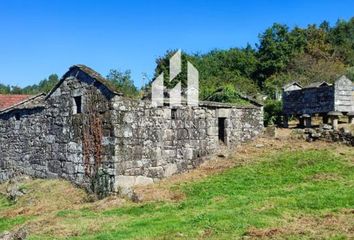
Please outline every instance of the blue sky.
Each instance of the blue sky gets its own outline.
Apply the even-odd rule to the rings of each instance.
[[[151,1],[65,0],[30,0],[1,0],[0,5],[0,83],[21,86],[37,83],[52,73],[56,73],[61,76],[71,65],[79,63],[88,65],[103,75],[107,74],[109,69],[116,68],[123,70],[130,69],[136,85],[142,86],[142,72],[152,77],[155,65],[155,59],[165,53],[169,49],[180,49],[190,52],[206,52],[215,48],[224,49],[232,47],[242,47],[249,43],[253,45],[258,42],[258,34],[262,32],[274,22],[284,23],[291,27],[297,26],[305,26],[310,23],[320,23],[324,20],[328,20],[332,25],[339,19],[347,20],[354,15],[354,0],[332,1],[325,0],[321,1],[237,1],[179,0]]]

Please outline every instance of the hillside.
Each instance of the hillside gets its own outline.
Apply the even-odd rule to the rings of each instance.
[[[260,138],[256,141],[242,145],[228,156],[221,155],[192,171],[163,180],[159,183],[143,188],[136,189],[135,202],[113,196],[97,201],[81,190],[64,181],[58,180],[34,180],[26,179],[21,182],[20,189],[26,193],[15,201],[10,201],[2,194],[0,198],[0,232],[21,229],[29,233],[29,239],[196,239],[277,238],[303,239],[316,238],[341,239],[354,238],[354,153],[351,147],[321,142],[307,143],[302,140],[289,137],[288,132],[282,130],[277,138]],[[7,184],[2,184],[0,188],[1,193],[6,193]]]

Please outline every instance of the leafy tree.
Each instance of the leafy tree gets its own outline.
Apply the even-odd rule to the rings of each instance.
[[[106,78],[117,88],[117,91],[122,92],[125,96],[134,97],[138,96],[139,93],[133,82],[132,77],[131,79],[131,74],[130,70],[126,70],[125,72],[120,71],[116,69],[111,69],[109,73]]]
[[[282,93],[282,88],[285,84],[290,82],[293,80],[291,75],[290,75],[286,73],[281,73],[279,74],[274,74],[268,78],[264,81],[263,91],[266,95],[272,99],[276,99],[277,95]]]
[[[238,91],[233,84],[228,84],[224,86],[223,87],[216,90],[208,97],[204,100],[212,101],[228,103],[235,103],[243,105],[246,105],[250,103],[242,97],[241,93],[238,92]]]
[[[0,84],[0,93],[3,94],[31,94],[48,93],[59,81],[58,75],[52,73],[49,77],[43,80],[38,84],[31,85],[26,87],[22,88],[18,86],[12,86]]]
[[[9,93],[14,94],[22,94],[23,93],[21,88],[18,86],[11,86],[11,92]]]
[[[344,63],[350,65],[350,66],[354,66],[354,17],[352,17],[349,21],[339,20],[336,24],[334,28],[330,30],[329,36],[329,40],[334,49],[334,51],[335,55],[339,57]]]
[[[170,50],[166,51],[165,55],[156,59],[156,65],[154,77],[155,78],[159,76],[162,72],[164,75],[164,85],[168,88],[172,88],[179,82],[181,82],[182,89],[187,87],[187,62],[189,61],[193,62],[192,58],[194,58],[192,56],[182,51],[181,54],[181,73],[177,75],[173,81],[170,81],[169,78],[170,69],[169,68],[169,61],[172,56],[178,51],[176,50]]]
[[[288,74],[304,85],[307,85],[313,82],[324,81],[328,81],[326,82],[333,83],[340,76],[344,74],[346,70],[346,66],[342,62],[335,58],[320,58],[318,59],[308,54],[303,54],[294,58],[291,62],[288,67]]]
[[[315,25],[309,25],[304,31],[306,37],[306,41],[305,52],[310,55],[318,59],[323,59],[323,58],[327,59],[330,58],[333,52],[333,47],[329,42],[329,38],[327,30],[323,30],[322,28],[319,28]]]
[[[29,86],[26,87],[21,90],[21,93],[28,94],[37,94],[43,92],[43,93],[47,93],[52,89],[53,89],[55,85],[59,82],[59,78],[57,74],[50,74],[48,78],[44,79],[37,84],[36,84]]]
[[[11,91],[11,89],[9,85],[0,84],[0,94],[9,94]]]
[[[305,42],[302,30],[298,28],[294,29],[293,33],[289,33],[289,28],[285,25],[278,24],[274,24],[273,26],[267,29],[264,33],[259,36],[260,40],[260,44],[258,47],[258,58],[259,62],[258,77],[258,84],[263,88],[263,81],[272,75],[285,71],[292,57],[299,52],[302,52],[305,46]]]
[[[350,80],[354,82],[354,66],[352,67],[347,68],[346,75]]]
[[[215,49],[204,54],[188,54],[182,51],[182,72],[176,77],[176,81],[171,83],[168,81],[169,71],[169,59],[176,51],[168,50],[165,55],[156,60],[155,78],[163,71],[165,78],[165,85],[172,88],[178,80],[182,82],[182,87],[186,87],[187,69],[187,61],[192,62],[199,72],[200,82],[200,99],[227,102],[236,102],[240,93],[257,96],[261,93],[267,95],[271,99],[276,98],[285,84],[293,81],[297,81],[304,85],[319,81],[334,82],[341,74],[347,74],[349,78],[354,78],[354,26],[354,17],[347,21],[339,20],[333,28],[328,21],[323,21],[319,26],[311,24],[304,28],[296,27],[290,30],[288,26],[276,23],[259,35],[259,44],[253,49],[249,44],[244,48],[233,48],[225,50]],[[280,122],[281,104],[268,99],[265,110],[265,124]]]
[[[172,88],[179,80],[182,84],[182,87],[187,87],[187,61],[189,61],[199,70],[200,90],[200,99],[204,100],[221,87],[223,87],[227,84],[232,85],[237,91],[249,94],[255,94],[259,92],[258,86],[255,83],[251,78],[257,69],[257,59],[255,54],[255,50],[248,45],[245,49],[234,48],[229,50],[219,50],[215,49],[208,53],[203,55],[197,54],[188,54],[182,51],[182,70],[175,80],[171,82],[169,80],[169,60],[175,52],[171,50],[166,52],[164,56],[160,57],[156,60],[157,66],[155,70],[155,77],[156,77],[163,72],[165,77],[165,86]]]

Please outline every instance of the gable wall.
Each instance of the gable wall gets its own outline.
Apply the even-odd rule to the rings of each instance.
[[[57,173],[59,177],[63,177],[84,186],[88,189],[102,193],[111,191],[114,176],[109,174],[112,170],[113,147],[112,139],[113,131],[110,114],[111,108],[110,98],[112,97],[102,84],[98,83],[80,71],[76,77],[68,77],[52,95],[47,100],[51,113],[49,128],[51,129],[50,134],[51,138],[55,140],[53,143],[56,149],[50,159],[50,170]],[[74,114],[75,105],[73,98],[81,95],[82,103],[82,113]],[[76,79],[80,77],[80,81]]]
[[[16,110],[0,117],[0,158],[3,170],[0,180],[7,180],[13,173],[12,169],[36,177],[46,178],[51,177],[59,177],[67,179],[88,189],[97,192],[109,192],[113,186],[114,176],[110,175],[114,166],[111,160],[113,156],[113,146],[111,141],[113,130],[110,119],[110,112],[111,108],[110,97],[105,88],[100,89],[100,85],[87,76],[80,76],[81,82],[74,77],[69,77],[47,98],[44,109],[27,111],[19,110],[22,115],[19,121],[15,119]],[[74,101],[73,96],[82,96],[82,103],[83,113],[73,115]]]

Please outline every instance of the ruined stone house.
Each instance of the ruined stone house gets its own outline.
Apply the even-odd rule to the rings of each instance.
[[[64,178],[91,191],[104,195],[111,192],[124,192],[134,185],[151,183],[165,177],[194,168],[204,160],[206,156],[216,152],[221,145],[231,147],[253,138],[263,130],[263,115],[261,106],[253,103],[246,106],[209,102],[200,102],[198,108],[185,105],[171,109],[167,103],[161,107],[156,107],[148,100],[132,100],[115,91],[103,77],[91,69],[83,65],[75,65],[70,68],[57,85],[47,95],[43,94],[29,97],[3,107],[0,111],[0,181],[4,181],[19,173],[41,178]]]

